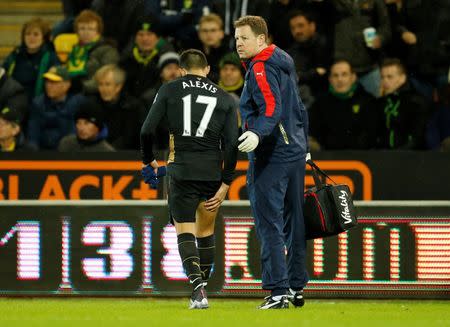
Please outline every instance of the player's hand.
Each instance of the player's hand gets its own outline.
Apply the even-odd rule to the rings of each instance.
[[[162,166],[160,167],[154,168],[150,165],[147,165],[142,168],[142,175],[144,179],[144,182],[150,185],[152,189],[157,189],[159,184],[160,178],[161,177],[165,176],[167,171],[166,166]]]
[[[207,211],[216,211],[220,206],[224,200],[228,191],[229,187],[229,185],[222,183],[219,189],[213,197],[204,202],[204,206]]]
[[[257,147],[259,143],[259,139],[258,135],[251,131],[246,131],[240,136],[238,140],[242,141],[239,145],[238,147],[239,151],[248,153],[252,151]]]

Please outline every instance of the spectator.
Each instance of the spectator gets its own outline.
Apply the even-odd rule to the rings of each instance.
[[[406,65],[409,71],[414,77],[409,80],[419,91],[429,99],[433,98],[435,89],[439,89],[448,83],[448,76],[450,65],[450,1],[446,0],[418,0],[412,1],[403,1],[401,12],[401,22],[398,27],[402,40],[407,46],[407,57]]]
[[[26,93],[23,87],[15,80],[7,75],[4,68],[0,67],[0,108],[8,107],[10,108],[14,108],[19,114],[22,123],[27,116],[28,112],[28,98]]]
[[[173,52],[167,52],[161,56],[158,62],[158,69],[160,73],[160,77],[158,83],[147,93],[149,106],[147,106],[143,113],[145,114],[141,119],[141,121],[145,121],[145,119],[151,106],[158,91],[162,85],[168,82],[175,80],[181,76],[180,65],[180,57],[177,53]],[[167,150],[169,145],[169,132],[165,124],[160,124],[157,128],[157,133],[158,137],[154,144],[157,150]]]
[[[107,134],[107,129],[105,125],[105,120],[104,113],[101,107],[91,101],[89,101],[76,112],[74,117],[76,129],[76,133],[65,136],[60,142],[58,148],[59,152],[112,152],[116,150],[106,141]]]
[[[161,24],[161,28],[164,32],[166,37],[167,35],[173,36],[176,42],[177,48],[185,49],[194,47],[197,42],[197,32],[196,27],[201,17],[210,13],[210,10],[208,4],[210,0],[180,1],[162,1],[146,0],[152,2],[151,9],[152,14],[156,15]]]
[[[31,146],[36,149],[49,150],[56,150],[59,143],[62,138],[67,135],[75,132],[75,128],[73,118],[76,111],[83,103],[85,99],[82,95],[69,93],[71,85],[70,75],[65,67],[61,66],[56,66],[51,68],[48,72],[44,74],[45,82],[45,93],[35,98],[32,103],[30,111],[30,116],[28,124],[28,140]]]
[[[250,1],[234,0],[212,0],[210,5],[212,13],[217,13],[222,19],[224,22],[224,31],[226,36],[230,36],[228,35],[234,36],[234,22],[240,17],[244,16],[249,15],[261,16],[267,21],[269,17],[270,9],[270,0],[254,0]],[[234,47],[234,43],[230,46]],[[231,40],[234,41],[234,37]]]
[[[22,28],[21,39],[21,45],[14,49],[5,60],[3,66],[9,75],[17,81],[23,86],[28,96],[29,102],[36,96],[41,95],[44,91],[44,80],[42,76],[51,67],[57,64],[58,60],[52,44],[50,41],[50,24],[40,18],[33,18],[24,24]]]
[[[205,54],[210,67],[210,72],[207,77],[216,84],[219,79],[219,64],[220,60],[223,56],[232,51],[229,47],[229,42],[224,42],[224,37],[223,22],[219,15],[213,14],[205,15],[200,19],[199,26],[198,35],[201,42],[201,47],[198,48]]]
[[[74,33],[73,25],[75,17],[82,11],[91,7],[93,0],[62,0],[63,11],[64,15],[64,19],[56,24],[53,28],[52,33],[53,38],[59,34],[66,33]]]
[[[269,33],[272,37],[273,42],[279,47],[285,50],[289,48],[292,44],[293,40],[289,27],[289,18],[291,12],[299,9],[302,1],[300,0],[276,0],[271,2],[270,6],[269,15],[268,21]]]
[[[426,136],[428,148],[435,150],[450,151],[450,84],[448,84],[440,90],[440,100],[438,104],[438,109],[433,115],[428,124],[427,129]]]
[[[129,46],[131,45],[134,31],[136,31],[138,23],[145,15],[145,3],[141,0],[94,0],[92,4],[91,9],[98,13],[101,16],[104,23],[104,37],[109,40],[113,41],[120,52],[121,52]]]
[[[173,50],[173,46],[168,42],[164,38],[160,37],[160,28],[157,23],[149,17],[145,17],[140,23],[135,34],[135,44],[133,48],[123,54],[120,65],[127,73],[127,78],[125,87],[128,93],[134,97],[142,99],[146,105],[150,106],[148,92],[158,84],[159,78],[158,62],[162,54]]]
[[[12,108],[4,107],[0,112],[0,152],[8,152],[27,151],[31,151],[31,148],[26,144],[21,128],[20,113]]]
[[[242,69],[242,65],[238,56],[234,53],[229,53],[223,57],[219,64],[220,70],[220,78],[218,84],[219,86],[233,96],[239,104],[239,98],[242,92],[244,84],[244,78]]]
[[[93,92],[96,88],[95,83],[92,78],[97,70],[104,65],[117,63],[119,60],[119,55],[116,49],[110,45],[106,43],[102,37],[103,29],[103,22],[100,16],[90,10],[83,10],[77,17],[74,24],[76,33],[78,34],[79,42],[72,50],[69,55],[67,64],[69,72],[72,78],[73,89],[76,93],[83,89],[87,92]]]
[[[383,97],[378,100],[379,112],[382,116],[383,132],[381,136],[380,145],[382,148],[393,149],[424,149],[424,135],[428,112],[428,105],[424,97],[417,93],[409,84],[405,67],[399,59],[385,59],[381,66],[381,88]]]
[[[105,119],[109,134],[107,140],[115,149],[130,150],[135,150],[139,149],[140,143],[140,130],[142,123],[141,118],[143,115],[143,108],[139,100],[131,96],[127,95],[124,89],[125,77],[125,73],[122,69],[115,65],[105,65],[96,72],[95,77],[98,87],[98,94],[91,96],[91,100],[100,105],[105,115]]]
[[[310,146],[312,151],[319,150],[360,150],[373,148],[376,144],[377,120],[375,101],[374,97],[365,91],[357,82],[357,76],[349,62],[345,60],[338,60],[331,66],[329,78],[330,87],[328,93],[318,99],[313,105],[310,110]]]
[[[316,18],[311,12],[296,11],[291,14],[289,21],[290,31],[295,41],[287,52],[291,55],[294,60],[299,78],[299,84],[309,87],[312,94],[316,96],[326,91],[327,83],[326,77],[328,68],[331,62],[331,51],[328,46],[325,37],[317,33]]]
[[[244,74],[242,68],[242,64],[237,54],[233,52],[228,54],[223,57],[219,65],[220,69],[220,77],[218,86],[229,93],[235,101],[236,109],[238,119],[238,126],[241,133],[241,118],[239,110],[239,106],[240,98],[244,85]]]
[[[391,29],[386,7],[384,0],[367,0],[363,1],[345,0],[332,0],[335,6],[339,19],[335,27],[335,41],[334,52],[335,58],[343,58],[349,61],[358,76],[359,81],[368,92],[377,97],[380,95],[379,84],[380,86],[380,72],[378,66],[382,48],[390,41],[391,35]],[[367,42],[365,40],[364,31],[368,28],[374,28],[377,33],[368,37]]]

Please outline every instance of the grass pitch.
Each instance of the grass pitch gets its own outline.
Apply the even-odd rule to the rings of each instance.
[[[290,327],[307,326],[316,327],[327,326],[334,327],[338,326],[379,327],[394,326],[407,327],[418,326],[423,327],[450,326],[450,301],[363,300],[307,300],[305,307],[296,309],[291,306],[288,310],[256,310],[256,306],[262,301],[254,299],[209,299],[210,308],[206,310],[187,310],[188,298],[171,299],[161,298],[107,298],[84,298],[80,299],[68,298],[52,299],[32,298],[0,298],[0,326],[10,327],[19,326],[23,327],[38,326],[51,327],[55,326],[98,327],[135,326],[144,327],[155,326],[162,327],[169,326],[192,327],[196,326],[213,327],[224,326],[228,327],[253,326]]]

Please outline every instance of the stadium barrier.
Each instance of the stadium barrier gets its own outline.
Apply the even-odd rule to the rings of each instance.
[[[190,291],[178,254],[175,230],[168,222],[167,205],[165,200],[143,201],[0,201],[0,296],[173,296],[188,295]],[[338,236],[309,242],[307,264],[310,281],[305,291],[308,297],[397,298],[421,298],[450,299],[450,201],[356,201],[360,226]],[[225,201],[216,226],[216,264],[207,289],[211,296],[237,296],[242,297],[261,296],[259,250],[248,201]]]

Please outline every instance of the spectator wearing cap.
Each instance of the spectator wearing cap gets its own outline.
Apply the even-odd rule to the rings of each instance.
[[[26,93],[23,87],[16,80],[9,76],[7,74],[4,68],[0,67],[0,108],[8,107],[13,108],[19,112],[21,122],[24,120],[28,113],[28,98]]]
[[[244,81],[242,69],[242,65],[238,56],[234,53],[229,53],[223,57],[219,64],[220,70],[219,74],[220,78],[218,84],[220,87],[235,97],[239,100],[239,98],[242,92]]]
[[[101,67],[108,64],[116,64],[119,60],[119,55],[117,49],[105,41],[102,36],[103,30],[103,22],[101,17],[91,10],[84,10],[75,18],[74,26],[80,42],[74,46],[68,57],[67,67],[72,78],[73,90],[75,92],[86,91],[87,93],[95,91],[96,87],[93,77],[96,71]]]
[[[30,145],[37,149],[48,150],[56,150],[59,143],[62,138],[67,135],[75,132],[74,118],[74,114],[85,101],[85,97],[79,94],[74,94],[69,92],[71,85],[70,74],[64,66],[54,66],[48,72],[44,74],[45,82],[45,94],[37,97],[33,100],[30,110],[30,116],[28,124],[27,136]]]
[[[216,14],[211,14],[201,17],[199,22],[198,35],[201,44],[198,48],[205,54],[210,67],[210,71],[207,77],[216,84],[219,79],[219,64],[222,57],[232,51],[229,46],[229,42],[225,42],[225,36],[223,28],[223,20]]]
[[[8,76],[12,77],[22,85],[27,93],[29,101],[36,96],[43,94],[44,90],[44,82],[43,75],[51,67],[59,63],[53,46],[50,40],[50,24],[46,21],[40,18],[33,18],[25,23],[22,28],[21,37],[21,44],[11,52],[5,60],[3,66],[7,72]]]
[[[108,131],[108,136],[107,140],[112,144],[115,149],[128,150],[138,150],[140,146],[140,129],[143,122],[143,115],[144,108],[142,102],[132,96],[128,95],[124,88],[125,78],[125,71],[120,68],[116,65],[106,65],[98,70],[95,77],[98,87],[98,93],[89,98],[101,107],[105,115],[105,120]]]
[[[158,85],[159,75],[158,63],[161,56],[166,52],[173,51],[173,47],[170,43],[160,36],[160,28],[157,22],[149,16],[140,21],[135,34],[135,42],[133,48],[123,54],[119,65],[127,72],[127,78],[125,88],[129,94],[144,101],[145,105],[151,105],[146,100],[148,91]]]
[[[23,134],[21,130],[20,118],[20,114],[12,108],[4,107],[0,112],[0,152],[32,151],[31,149],[25,142]]]
[[[65,136],[60,142],[58,148],[59,152],[112,152],[116,150],[106,140],[107,135],[108,135],[106,126],[104,113],[101,107],[91,101],[89,101],[76,112],[74,117],[76,129],[76,133]]]

